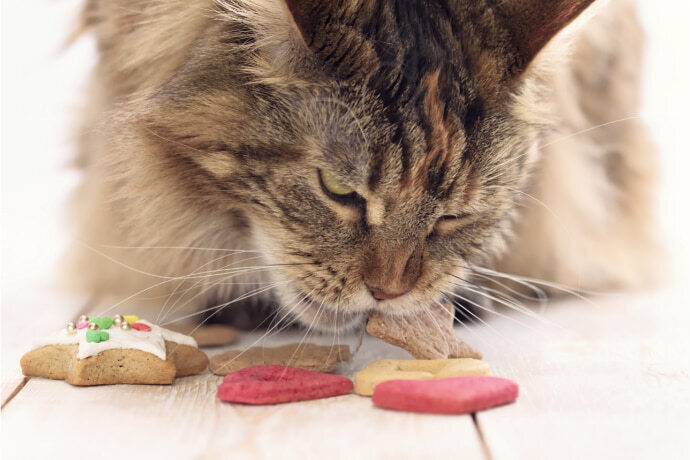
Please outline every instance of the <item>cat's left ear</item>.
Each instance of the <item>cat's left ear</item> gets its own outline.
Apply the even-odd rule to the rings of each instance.
[[[310,43],[317,29],[319,23],[322,19],[323,9],[321,2],[308,0],[284,0],[305,43]]]
[[[554,36],[574,20],[596,0],[499,0],[494,8],[498,20],[502,27],[506,29],[515,48],[513,59],[508,72],[509,76],[516,77],[523,73],[535,57]]]

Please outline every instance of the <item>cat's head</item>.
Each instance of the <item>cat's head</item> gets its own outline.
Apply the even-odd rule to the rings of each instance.
[[[139,111],[135,131],[149,168],[156,168],[172,189],[191,197],[183,206],[199,206],[196,225],[204,226],[207,213],[237,218],[238,210],[250,226],[255,245],[269,263],[284,266],[272,272],[279,300],[288,313],[317,328],[342,327],[368,309],[404,313],[432,304],[462,278],[470,261],[499,250],[515,206],[515,198],[530,170],[538,127],[525,104],[539,104],[538,94],[528,85],[529,66],[548,41],[593,1],[589,0],[408,1],[404,0],[303,1],[226,1],[188,51],[174,75],[153,92],[129,105]]]

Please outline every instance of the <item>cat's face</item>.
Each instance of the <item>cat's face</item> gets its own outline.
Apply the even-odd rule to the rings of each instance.
[[[354,321],[360,313],[372,309],[404,313],[435,303],[443,291],[452,291],[470,261],[498,250],[515,206],[515,195],[528,174],[537,130],[521,114],[514,95],[521,91],[520,75],[532,56],[512,56],[509,33],[484,12],[468,5],[452,13],[438,6],[416,6],[394,1],[370,3],[354,11],[343,5],[328,10],[289,2],[300,35],[287,47],[247,45],[247,32],[239,23],[213,25],[199,42],[187,64],[167,86],[147,101],[141,123],[153,158],[175,178],[175,186],[187,189],[205,212],[240,211],[250,226],[255,245],[268,263],[283,266],[272,271],[278,299],[287,313],[316,328],[340,328]]]

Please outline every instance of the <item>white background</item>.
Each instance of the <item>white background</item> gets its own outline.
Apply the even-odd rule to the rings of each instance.
[[[77,174],[69,167],[77,118],[85,81],[94,58],[94,46],[91,39],[86,38],[67,48],[63,46],[75,23],[81,0],[2,0],[2,285],[3,309],[12,308],[11,299],[48,284],[67,240],[65,208],[69,193],[78,179]],[[690,32],[688,24],[690,9],[687,2],[680,0],[641,0],[641,12],[648,35],[645,72],[644,103],[640,114],[650,125],[661,154],[662,170],[662,185],[659,195],[659,222],[669,254],[670,278],[680,281],[678,301],[687,300],[687,261],[689,253],[688,236],[690,229],[688,214],[688,200],[690,188],[690,154],[687,140],[690,133],[690,99],[687,94],[690,83]]]

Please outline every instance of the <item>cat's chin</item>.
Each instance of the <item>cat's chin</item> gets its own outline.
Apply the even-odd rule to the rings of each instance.
[[[350,330],[355,328],[362,323],[364,312],[356,311],[346,311],[335,309],[320,302],[310,299],[306,299],[300,306],[299,311],[291,313],[299,322],[310,329],[313,329],[330,332]]]

